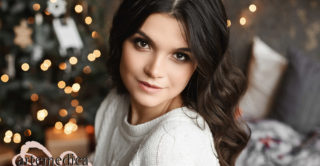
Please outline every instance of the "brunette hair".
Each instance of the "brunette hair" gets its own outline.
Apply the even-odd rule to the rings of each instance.
[[[234,166],[237,157],[247,144],[249,136],[238,122],[235,116],[235,110],[239,100],[245,89],[246,83],[242,72],[230,63],[228,55],[229,29],[227,26],[227,17],[223,3],[219,0],[124,0],[114,17],[109,40],[109,58],[107,62],[107,66],[115,87],[117,88],[118,92],[127,93],[120,76],[119,68],[122,51],[122,45],[124,41],[138,31],[148,16],[154,13],[166,13],[172,16],[183,25],[189,47],[197,63],[197,68],[193,74],[182,94],[184,105],[197,111],[207,122],[213,135],[215,148],[217,152],[218,158],[221,166]]]

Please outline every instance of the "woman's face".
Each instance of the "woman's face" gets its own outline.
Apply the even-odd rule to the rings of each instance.
[[[121,78],[130,95],[131,100],[143,107],[156,107],[165,104],[170,104],[176,97],[180,98],[180,94],[186,86],[196,68],[194,61],[184,36],[185,35],[181,24],[173,17],[167,14],[151,14],[146,20],[137,32],[125,40],[123,44],[122,55],[120,63],[120,70]]]

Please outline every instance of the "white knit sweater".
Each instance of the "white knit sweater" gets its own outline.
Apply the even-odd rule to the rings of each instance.
[[[129,107],[129,97],[124,95],[118,95],[113,89],[102,103],[97,112],[95,122],[95,134],[97,143],[96,147],[95,156],[93,164],[96,166],[219,166],[219,164],[213,142],[212,135],[207,124],[199,114],[192,110],[185,107],[178,108],[170,111],[163,115],[157,118],[139,125],[132,125],[128,123],[127,119]]]

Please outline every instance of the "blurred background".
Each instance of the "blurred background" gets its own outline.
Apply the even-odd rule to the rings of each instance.
[[[71,150],[82,156],[88,156],[94,149],[94,117],[100,103],[109,91],[108,86],[110,82],[105,65],[108,47],[108,35],[113,15],[121,1],[119,0],[0,0],[0,165],[10,162],[11,158],[20,151],[20,147],[27,141],[37,141],[44,145],[55,156],[66,150]],[[287,0],[283,1],[269,0],[223,0],[229,16],[228,23],[231,32],[230,47],[229,52],[233,61],[244,73],[248,79],[248,89],[240,102],[239,107],[242,117],[249,125],[252,131],[252,136],[247,148],[240,156],[237,165],[251,166],[266,165],[320,165],[320,144],[319,140],[320,112],[320,0]],[[41,152],[34,151],[35,154],[41,155]]]

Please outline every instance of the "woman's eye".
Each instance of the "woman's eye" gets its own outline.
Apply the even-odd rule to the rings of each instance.
[[[136,45],[137,46],[140,48],[145,48],[145,49],[149,48],[149,47],[148,43],[144,40],[140,38],[136,38],[134,41],[134,42]]]
[[[175,53],[174,56],[174,58],[178,60],[179,61],[188,61],[189,60],[189,56],[183,53]]]

